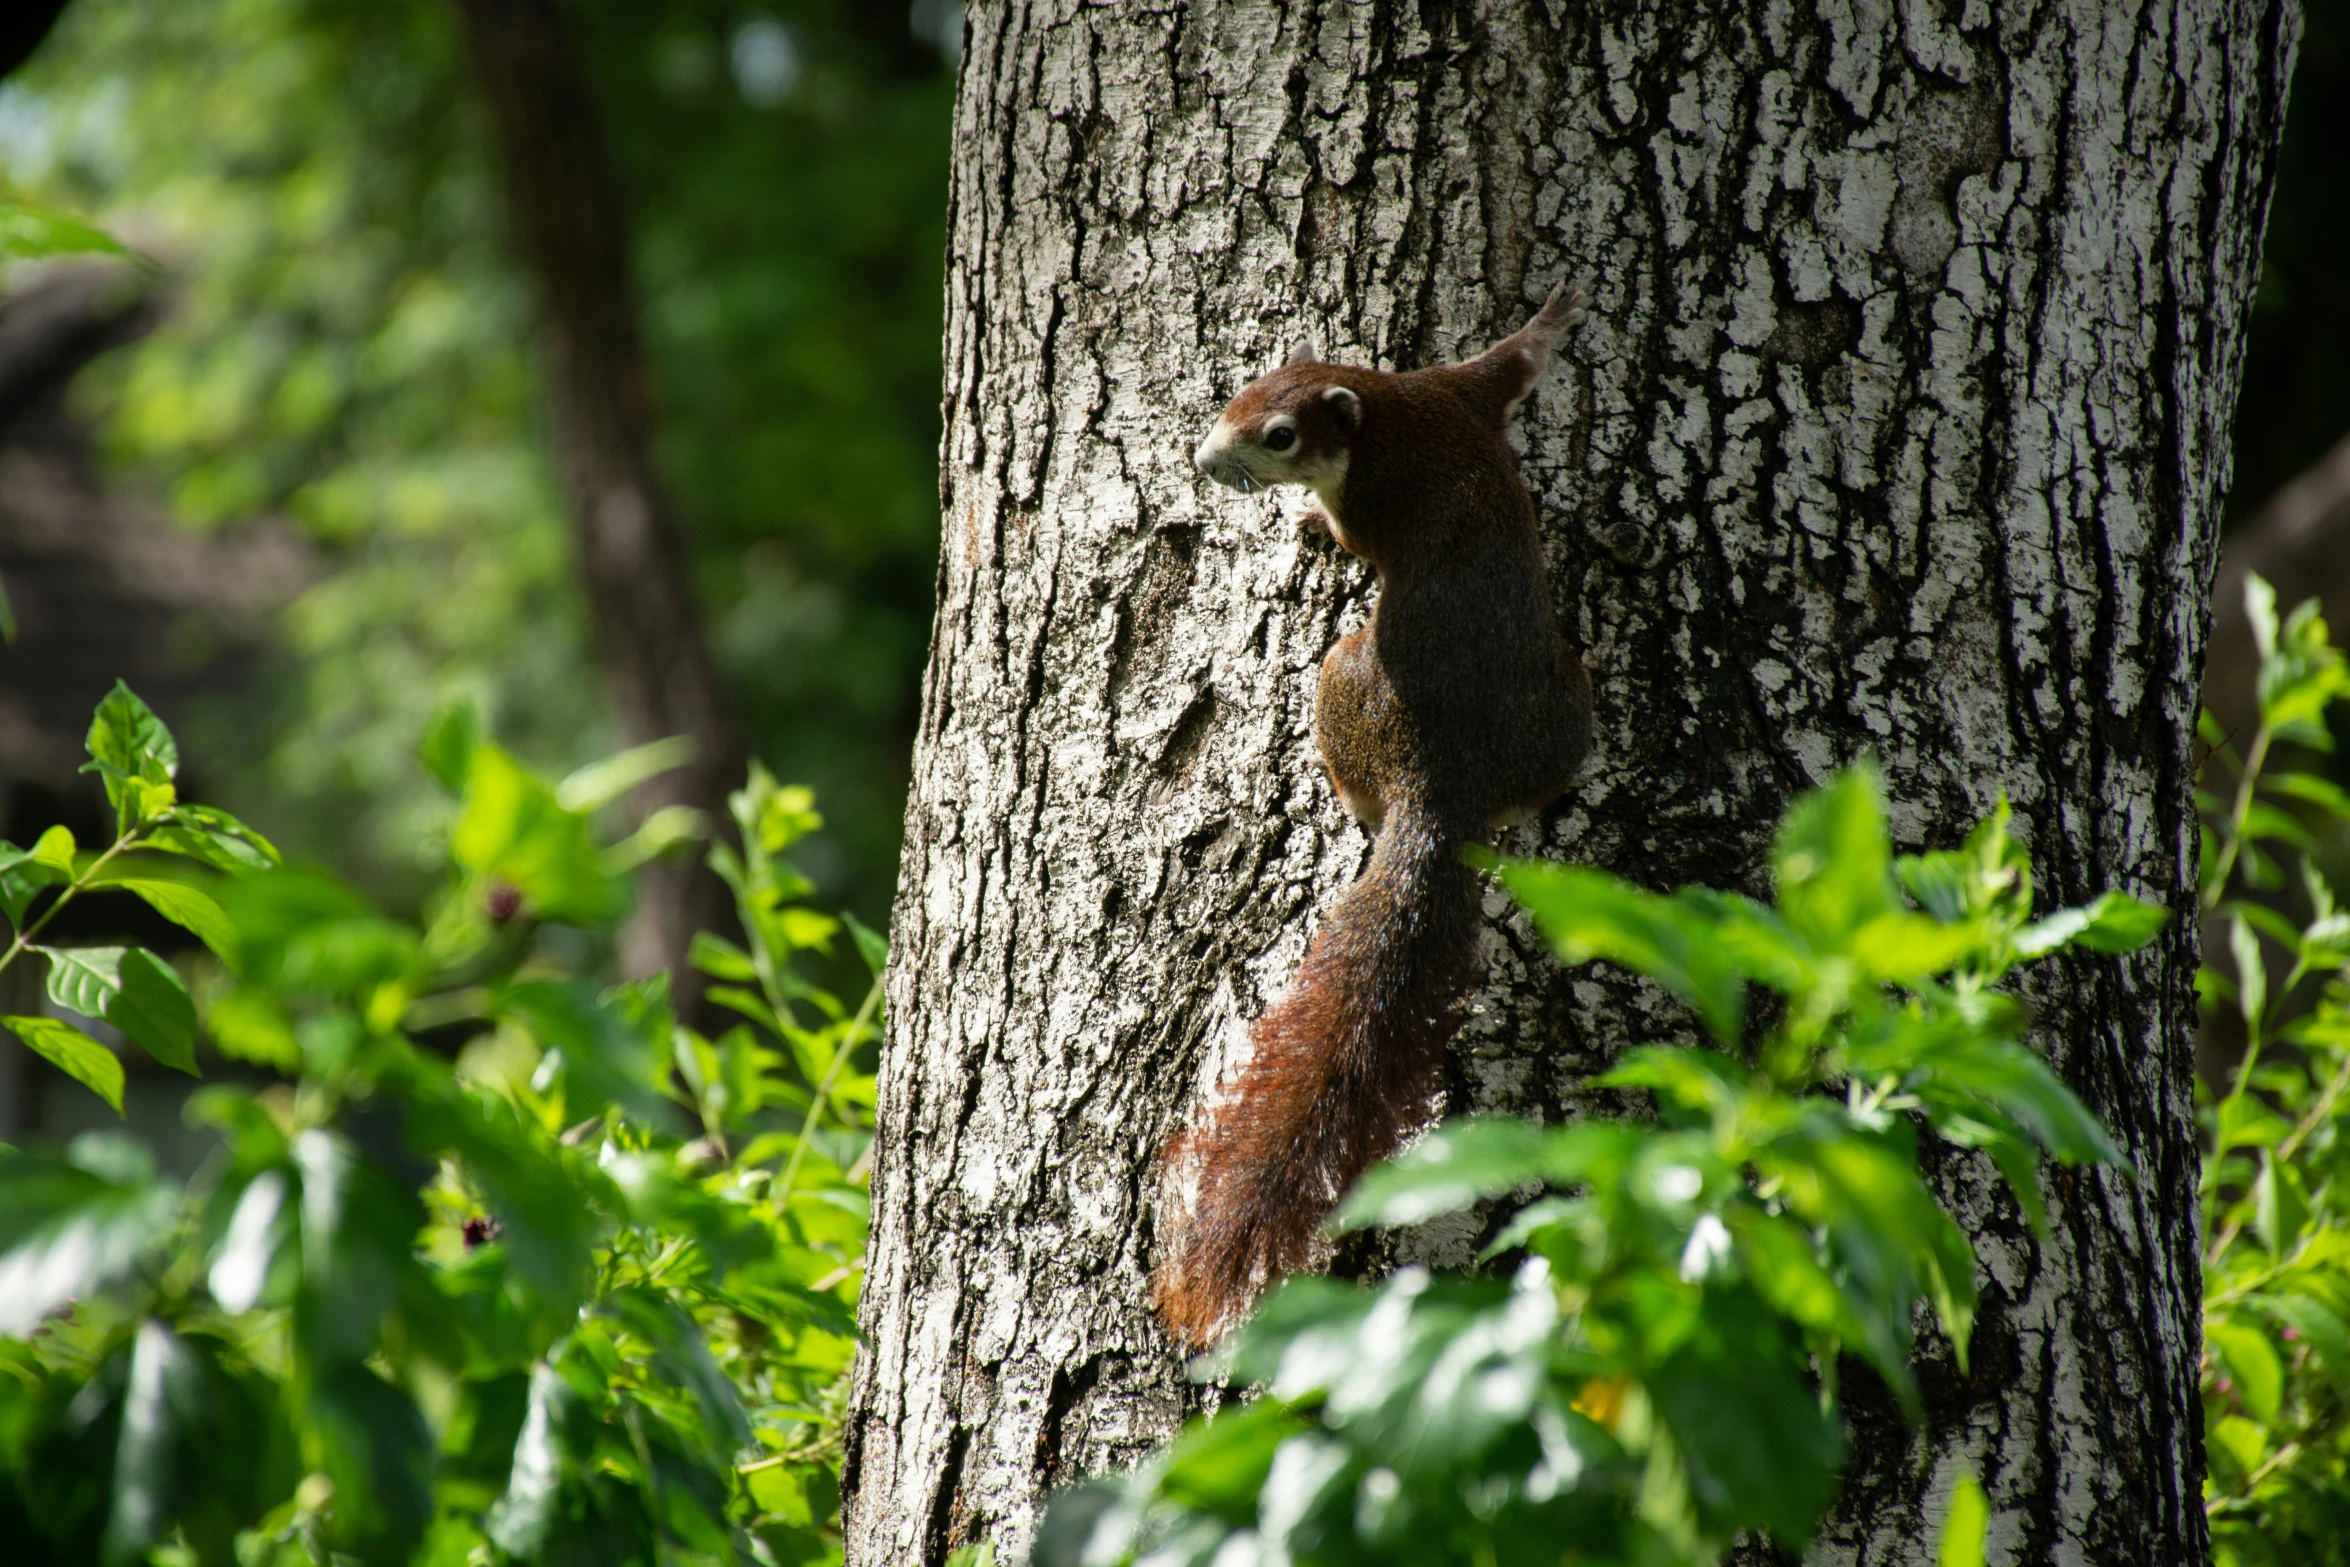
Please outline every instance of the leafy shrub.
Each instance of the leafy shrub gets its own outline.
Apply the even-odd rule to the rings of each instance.
[[[2222,1094],[2201,1107],[2208,1145],[2201,1190],[2206,1251],[2202,1383],[2209,1456],[2206,1501],[2217,1559],[2222,1565],[2350,1563],[2350,1193],[2341,1177],[2350,1172],[2350,985],[2350,915],[2334,893],[2350,800],[2318,763],[2334,746],[2324,722],[2333,704],[2350,693],[2350,671],[2312,600],[2279,625],[2273,591],[2255,576],[2248,583],[2249,607],[2261,654],[2258,724],[2241,757],[2207,714],[2203,907],[2227,928],[2234,976],[2207,967],[2200,980],[2206,1009],[2241,1017],[2247,1045]]]
[[[120,686],[99,710],[88,748],[118,815],[116,840],[93,852],[56,829],[29,848],[0,847],[0,905],[15,935],[0,963],[42,962],[53,1014],[5,1018],[8,1028],[120,1109],[125,1078],[116,1051],[63,1013],[102,1023],[167,1066],[195,1072],[198,1006],[177,969],[139,947],[61,948],[41,939],[60,906],[101,891],[137,895],[212,949],[205,1020],[222,1054],[283,1078],[200,1089],[187,1113],[219,1134],[219,1151],[185,1187],[115,1133],[0,1155],[0,1521],[12,1560],[96,1563],[836,1562],[836,1443],[865,1238],[872,1079],[859,1063],[878,1026],[880,938],[847,928],[874,981],[853,1010],[808,977],[805,958],[838,942],[843,925],[811,908],[788,851],[818,821],[808,796],[756,772],[730,803],[745,847],[710,854],[735,892],[746,944],[704,934],[694,955],[741,1023],[710,1039],[673,1020],[664,981],[597,989],[575,956],[626,908],[626,868],[693,830],[672,815],[607,848],[592,830],[596,809],[673,758],[635,752],[550,784],[483,739],[461,710],[434,724],[426,763],[460,797],[446,884],[421,923],[391,918],[321,871],[282,864],[268,841],[222,813],[177,798],[172,735]]]
[[[1775,845],[1776,907],[1700,888],[1659,897],[1586,867],[1507,862],[1500,875],[1570,964],[1604,958],[1655,980],[1694,1011],[1711,1048],[1640,1047],[1601,1081],[1652,1095],[1657,1117],[1546,1128],[1508,1120],[1453,1121],[1359,1183],[1337,1215],[1340,1228],[1410,1224],[1537,1187],[1485,1250],[1507,1277],[1438,1277],[1407,1267],[1374,1288],[1299,1278],[1279,1288],[1206,1371],[1260,1390],[1247,1405],[1196,1423],[1133,1476],[1094,1482],[1054,1503],[1036,1557],[1052,1567],[1124,1564],[1539,1562],[1713,1563],[1746,1530],[1801,1546],[1834,1496],[1843,1449],[1833,1373],[1841,1350],[1861,1355],[1914,1413],[1920,1398],[1909,1362],[1914,1304],[1926,1300],[1963,1364],[1976,1299],[1972,1248],[1917,1171],[1921,1132],[1990,1155],[2036,1229],[2046,1229],[2036,1162],[2117,1163],[2120,1156],[2096,1121],[2022,1040],[2024,1011],[2000,986],[2016,966],[2071,946],[2125,953],[2157,931],[2164,914],[2118,893],[2033,921],[2031,870],[2001,808],[1955,851],[1894,858],[1874,771],[1861,766],[1794,805]],[[1946,1521],[1945,1562],[1980,1561],[1984,1500],[1969,1480]],[[1752,985],[1779,998],[1766,1023],[1748,1015]]]

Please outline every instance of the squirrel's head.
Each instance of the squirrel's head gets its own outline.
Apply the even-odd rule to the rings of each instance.
[[[1194,465],[1201,473],[1244,494],[1272,484],[1301,484],[1318,490],[1328,502],[1342,485],[1353,440],[1362,423],[1363,403],[1343,368],[1320,363],[1309,347],[1300,347],[1282,367],[1248,385],[1232,400],[1194,452]]]

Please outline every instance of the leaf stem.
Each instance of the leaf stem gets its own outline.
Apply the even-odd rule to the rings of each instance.
[[[81,871],[74,875],[42,914],[17,934],[5,952],[0,954],[0,971],[4,971],[33,941],[67,903],[79,892],[87,888],[98,871],[121,852],[132,845],[137,835],[135,831],[123,835]]]
[[[2346,1055],[2315,1103],[2294,1128],[2274,1148],[2271,1157],[2278,1162],[2290,1160],[2304,1140],[2327,1118],[2346,1087],[2350,1087],[2350,1055]],[[2216,1266],[2234,1240],[2241,1234],[2245,1221],[2240,1213],[2228,1222],[2206,1253],[2206,1268]],[[2229,1095],[2232,1102],[2249,1076],[2252,1059],[2248,1056],[2236,1090]],[[2226,1150],[2215,1147],[2215,1158]]]
[[[2239,853],[2245,826],[2271,742],[2271,731],[2264,722],[2257,730],[2239,780],[2231,808],[2227,834],[2201,896],[2203,912],[2210,913],[2220,901]]]
[[[809,1109],[789,1160],[771,1200],[778,1215],[784,1212],[824,1105],[843,1065],[868,1028],[882,994],[882,976],[877,973],[861,1006],[835,1050],[822,1078],[816,1085]]]

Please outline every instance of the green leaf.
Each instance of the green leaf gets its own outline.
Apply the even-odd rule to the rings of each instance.
[[[325,872],[295,865],[232,878],[218,885],[218,897],[236,934],[240,973],[257,998],[274,1003],[315,995],[364,999],[379,986],[408,978],[418,962],[418,938],[410,927],[383,917],[364,898]]]
[[[1483,1117],[1446,1122],[1400,1156],[1365,1172],[1341,1203],[1330,1224],[1336,1232],[1418,1224],[1541,1179],[1549,1140],[1538,1125],[1515,1118]]]
[[[1892,905],[1891,855],[1882,802],[1882,787],[1873,763],[1861,762],[1845,769],[1826,785],[1799,798],[1790,809],[1778,835],[1774,856],[1779,909],[1791,927],[1823,948],[1842,951],[1852,935]]]
[[[2266,1334],[2253,1327],[2227,1319],[2206,1319],[2204,1339],[2232,1379],[2247,1412],[2264,1425],[2274,1425],[2280,1411],[2283,1388],[2283,1365]]]
[[[2257,936],[2252,925],[2240,915],[2231,920],[2229,934],[2231,952],[2235,960],[2240,1010],[2255,1038],[2261,1034],[2267,994],[2267,972]]]
[[[563,808],[552,788],[494,745],[480,744],[471,754],[464,805],[450,842],[456,862],[479,877],[501,879],[520,891],[531,909],[545,918],[591,924],[606,922],[621,912],[621,888],[606,872],[585,815]]]
[[[2272,1256],[2283,1257],[2299,1239],[2309,1217],[2309,1203],[2298,1172],[2290,1163],[2280,1163],[2273,1149],[2264,1152],[2260,1172],[2253,1185],[2255,1231]]]
[[[70,830],[61,824],[52,826],[43,832],[30,851],[30,859],[68,877],[73,873],[76,841]]]
[[[2124,1164],[2124,1157],[2102,1124],[2036,1052],[2008,1040],[1969,1038],[1948,1042],[1925,1056],[1924,1063],[1931,1076],[1931,1089],[1956,1088],[2013,1120],[2032,1140],[2066,1163]]]
[[[661,1385],[682,1390],[694,1399],[709,1446],[704,1456],[716,1464],[729,1465],[732,1454],[751,1441],[751,1430],[736,1388],[718,1368],[696,1323],[676,1302],[649,1289],[627,1288],[609,1294],[598,1308],[615,1314],[652,1348],[647,1368]]]
[[[1743,1023],[1744,983],[1718,937],[1713,907],[1703,899],[1658,897],[1592,868],[1545,861],[1502,861],[1499,874],[1505,886],[1532,915],[1561,958],[1571,965],[1601,957],[1653,979],[1694,1006],[1716,1040],[1734,1044]]]
[[[746,983],[756,983],[757,971],[749,955],[733,942],[708,931],[696,931],[689,946],[688,961],[698,970],[715,978]]]
[[[24,1336],[66,1302],[89,1297],[132,1268],[176,1221],[178,1189],[155,1178],[151,1156],[143,1146],[118,1132],[78,1137],[65,1158],[16,1151],[0,1152],[0,1335]]]
[[[1961,1474],[1954,1488],[1937,1547],[1936,1567],[1984,1567],[1989,1518],[1988,1501],[1979,1482],[1972,1474]]]
[[[171,1530],[188,1479],[190,1451],[219,1436],[206,1430],[211,1412],[202,1367],[178,1335],[158,1320],[143,1321],[135,1339],[113,1466],[113,1492],[100,1560],[109,1564],[145,1562],[148,1548],[162,1541]]]
[[[271,868],[279,864],[282,856],[267,838],[226,812],[210,806],[182,803],[172,809],[162,824],[141,840],[140,847],[191,858],[218,869],[234,872]]]
[[[14,201],[0,201],[0,259],[42,259],[75,254],[126,255],[125,249],[117,240],[81,218]]]
[[[2284,843],[2307,852],[2314,852],[2319,846],[2316,838],[2295,818],[2278,808],[2261,801],[2255,801],[2246,808],[2242,831],[2247,839]]]
[[[1878,982],[1902,984],[1944,972],[1984,945],[1982,933],[1969,924],[1945,924],[1931,918],[1898,910],[1880,914],[1853,933],[1850,951]]]
[[[96,886],[131,892],[168,919],[197,936],[212,952],[233,969],[237,960],[237,940],[235,930],[222,906],[208,892],[180,881],[128,875],[103,879]]]
[[[2287,770],[2264,775],[2263,784],[2276,792],[2316,805],[2339,820],[2350,821],[2350,793],[2329,779],[2315,773]]]
[[[2011,942],[2020,957],[2033,958],[2075,943],[2102,954],[2117,955],[2135,951],[2160,931],[2169,919],[2169,910],[2111,890],[2089,904],[2063,909],[2017,932]]]
[[[474,751],[484,741],[483,726],[478,708],[469,698],[454,698],[441,703],[428,719],[419,747],[419,758],[436,781],[455,794],[465,789]]]
[[[151,802],[167,811],[175,800],[168,787],[179,769],[179,751],[167,726],[120,680],[97,707],[86,742],[91,761],[86,770],[98,772],[124,831],[147,818]],[[152,794],[141,785],[159,786]]]
[[[220,1053],[231,1059],[272,1067],[290,1076],[298,1072],[303,1062],[300,1042],[287,1015],[269,991],[241,986],[212,998],[205,1016],[206,1026]]]
[[[1643,1046],[1624,1052],[1616,1068],[1596,1080],[1603,1087],[1645,1087],[1670,1104],[1711,1115],[1725,1112],[1745,1097],[1746,1069],[1725,1057],[1698,1050]]]
[[[2278,624],[2276,612],[2276,596],[2273,587],[2256,572],[2248,572],[2244,584],[2244,594],[2246,613],[2255,637],[2256,648],[2264,663],[2276,654]]]
[[[873,975],[878,978],[885,973],[889,950],[887,938],[869,927],[851,912],[843,910],[840,916],[850,931],[861,958]]]
[[[294,1333],[304,1353],[321,1361],[356,1359],[376,1350],[380,1329],[417,1273],[412,1249],[424,1214],[415,1194],[373,1162],[362,1158],[344,1137],[313,1127],[294,1138],[290,1152],[299,1178],[298,1226],[301,1269],[294,1314]]]
[[[595,1219],[587,1205],[587,1186],[567,1167],[551,1141],[525,1127],[507,1102],[444,1082],[411,1098],[409,1112],[410,1145],[423,1154],[452,1153],[504,1225],[503,1244],[521,1277],[559,1319],[574,1310],[586,1289],[596,1235]]]
[[[18,636],[18,625],[10,602],[5,591],[4,584],[0,584],[0,645],[14,645]]]
[[[663,1093],[669,1057],[668,1041],[630,1027],[620,1013],[576,983],[541,979],[512,983],[500,993],[496,1005],[498,1016],[523,1028],[546,1049],[560,1052],[568,1094],[566,1113],[576,1118],[609,1104],[617,1105],[645,1124],[671,1130],[682,1125],[677,1108]]]
[[[206,1286],[222,1308],[234,1315],[250,1311],[263,1301],[280,1257],[293,1234],[286,1176],[278,1169],[264,1169],[245,1185],[231,1214],[226,1231],[212,1255]]]
[[[556,787],[556,800],[567,810],[589,814],[615,801],[650,779],[688,765],[694,758],[694,743],[690,737],[679,735],[647,743],[590,763],[566,776]]]
[[[1693,1496],[1720,1532],[1765,1528],[1799,1551],[1834,1493],[1843,1450],[1839,1423],[1807,1385],[1777,1320],[1752,1297],[1706,1313],[1696,1333],[1652,1372],[1647,1384],[1683,1458]]]
[[[96,1093],[120,1116],[123,1112],[124,1071],[120,1059],[100,1042],[65,1023],[52,1018],[32,1016],[6,1016],[0,1020],[29,1047]]]
[[[181,757],[169,727],[119,679],[96,709],[86,743],[90,758],[129,777],[175,778]]]
[[[554,1366],[542,1361],[532,1369],[526,1414],[516,1445],[506,1490],[487,1516],[483,1530],[499,1548],[517,1557],[536,1561],[558,1519],[563,1486],[592,1449],[593,1412]]]
[[[381,1562],[404,1562],[432,1516],[432,1437],[413,1398],[360,1362],[335,1363],[317,1378],[308,1406],[310,1428],[317,1438],[325,1472],[334,1483],[330,1539],[364,1558]]]
[[[0,846],[0,908],[4,908],[11,923],[20,929],[25,925],[32,903],[44,888],[66,884],[71,879],[70,873],[35,857],[32,851]]]
[[[147,1051],[158,1062],[194,1076],[202,1076],[193,1054],[197,1022],[193,1001],[174,969],[143,949],[118,947],[62,948],[34,948],[49,959],[48,995],[58,1004],[109,1023]]]

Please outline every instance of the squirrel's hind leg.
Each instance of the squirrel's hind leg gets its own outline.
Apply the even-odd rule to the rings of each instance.
[[[1368,627],[1340,639],[1324,659],[1317,691],[1314,736],[1330,781],[1348,811],[1374,834],[1380,829],[1387,811],[1384,758],[1374,724],[1368,719],[1385,678],[1378,669],[1369,644]]]

